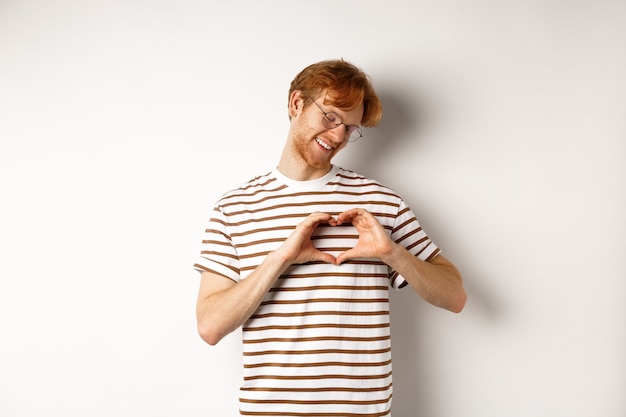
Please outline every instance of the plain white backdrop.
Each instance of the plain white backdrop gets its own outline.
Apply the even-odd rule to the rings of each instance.
[[[199,276],[191,268],[214,201],[227,190],[276,165],[288,130],[287,97],[289,82],[304,66],[322,59],[344,57],[369,73],[385,105],[383,123],[339,154],[338,163],[389,184],[409,202],[428,233],[463,272],[470,299],[464,312],[458,316],[429,306],[409,290],[393,293],[394,417],[623,417],[626,413],[626,268],[624,262],[626,196],[626,2],[617,0],[533,1],[447,0],[441,1],[271,1],[1,0],[0,9],[0,417],[236,416],[240,371],[238,333],[211,348],[196,334],[194,306]]]

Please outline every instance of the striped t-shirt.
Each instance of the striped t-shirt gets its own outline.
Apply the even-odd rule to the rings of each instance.
[[[279,277],[258,308],[242,328],[244,378],[240,393],[240,414],[248,416],[390,416],[392,378],[389,303],[389,287],[402,288],[407,282],[380,259],[351,259],[340,266],[320,262],[292,265]],[[303,219],[316,210],[334,215],[353,208],[364,208],[373,214],[393,239],[421,259],[428,260],[439,254],[439,250],[423,231],[411,210],[395,192],[377,182],[342,168],[334,167],[325,177],[310,181],[292,181],[276,170],[255,178],[237,189],[226,193],[217,203],[202,242],[201,254],[195,265],[196,270],[216,273],[237,282],[250,274],[269,252],[277,249]],[[335,256],[356,244],[359,235],[352,225],[334,226],[320,224],[312,238],[314,246]]]

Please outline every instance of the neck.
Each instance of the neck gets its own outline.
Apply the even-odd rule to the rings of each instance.
[[[331,164],[323,167],[315,167],[308,164],[303,158],[299,156],[297,152],[293,152],[290,148],[290,144],[288,141],[283,150],[277,169],[284,175],[292,180],[301,181],[306,181],[321,178],[329,172],[332,166]]]

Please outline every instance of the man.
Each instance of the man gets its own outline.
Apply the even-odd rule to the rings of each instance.
[[[392,392],[388,287],[401,288],[408,285],[431,304],[456,312],[463,310],[466,298],[460,274],[422,230],[412,211],[396,193],[377,182],[333,165],[332,159],[349,141],[361,137],[361,126],[376,127],[382,115],[382,106],[367,76],[358,68],[342,60],[319,62],[304,69],[291,83],[288,104],[290,128],[282,155],[276,168],[225,194],[215,206],[195,268],[202,272],[197,308],[198,329],[203,340],[212,345],[243,325],[244,380],[240,393],[240,414],[256,416],[389,416]]]

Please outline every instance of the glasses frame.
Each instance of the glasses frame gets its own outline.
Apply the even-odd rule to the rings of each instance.
[[[348,125],[343,122],[343,118],[337,113],[333,111],[327,112],[322,109],[316,102],[312,97],[306,97],[311,100],[315,105],[323,114],[322,121],[323,126],[328,129],[333,129],[338,127],[343,124],[345,127],[345,131],[344,141],[351,142],[355,142],[363,137],[362,133],[362,129],[357,125]],[[336,120],[339,120],[339,122],[333,122],[327,115],[334,115]],[[354,132],[348,133],[350,128],[354,128]],[[358,136],[354,137],[355,132]],[[345,137],[347,135],[347,140]]]

